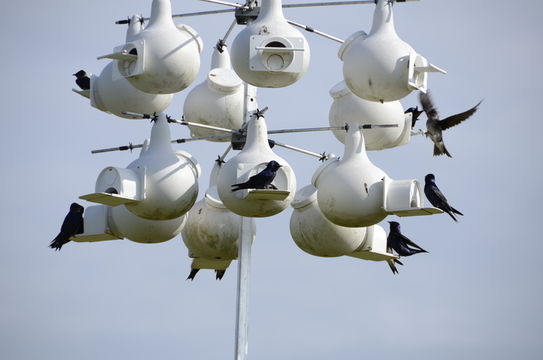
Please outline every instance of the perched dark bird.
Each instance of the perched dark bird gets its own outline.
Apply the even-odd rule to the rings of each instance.
[[[84,70],[81,70],[76,73],[72,75],[77,77],[76,78],[76,84],[83,90],[89,90],[90,88],[90,78],[89,78]]]
[[[393,221],[389,221],[390,226],[390,230],[389,234],[387,238],[387,248],[393,249],[398,255],[403,256],[410,256],[419,253],[427,251],[422,248],[412,241],[403,235],[400,230],[400,223]]]
[[[281,166],[280,164],[273,160],[267,164],[266,168],[259,173],[255,175],[250,177],[246,182],[232,185],[232,191],[237,191],[243,189],[257,189],[276,188],[271,184],[274,179],[277,171]]]
[[[482,100],[476,105],[467,111],[450,116],[442,120],[439,119],[439,115],[431,100],[429,93],[420,92],[420,102],[427,117],[426,126],[427,130],[425,134],[434,142],[434,150],[433,155],[438,156],[444,154],[450,157],[452,157],[444,145],[442,133],[443,131],[461,123],[475,113]]]
[[[411,128],[414,128],[415,124],[418,119],[418,118],[423,112],[422,110],[418,110],[418,106],[414,107],[411,107],[407,109],[404,113],[405,114],[411,113]]]
[[[425,177],[425,183],[424,192],[427,198],[433,206],[442,210],[451,216],[454,221],[458,221],[454,215],[454,214],[463,215],[461,212],[449,205],[446,198],[439,189],[435,182],[435,176],[432,174],[427,174]]]
[[[387,262],[391,270],[394,274],[397,274],[398,272],[397,267],[396,269],[395,263],[401,265],[403,265],[404,264],[397,259],[390,259],[392,260],[387,260]]]
[[[56,250],[60,250],[62,246],[70,241],[70,237],[83,232],[83,217],[84,207],[76,203],[72,203],[70,207],[70,211],[66,216],[61,227],[60,232],[48,246]]]
[[[200,269],[195,268],[191,268],[191,270],[189,274],[189,275],[186,280],[189,280],[190,278],[191,282],[195,277],[197,273],[198,273]]]

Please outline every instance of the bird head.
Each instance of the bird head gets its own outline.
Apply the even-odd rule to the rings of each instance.
[[[430,174],[432,173],[425,175],[425,182],[434,182],[435,180],[435,178],[434,174]]]
[[[86,76],[86,72],[83,70],[81,70],[76,73],[72,75],[75,76],[78,78],[80,78]]]
[[[273,160],[267,164],[267,168],[271,170],[276,171],[281,167],[283,166]]]
[[[84,207],[80,205],[79,204],[74,202],[70,206],[70,211],[75,212],[79,212],[83,213],[84,209]]]
[[[400,224],[398,222],[394,221],[389,221],[391,231],[392,230],[399,230],[400,226]]]

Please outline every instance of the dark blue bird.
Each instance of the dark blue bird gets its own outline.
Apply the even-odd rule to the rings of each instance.
[[[423,110],[418,110],[418,106],[414,107],[411,107],[406,110],[405,110],[404,114],[411,114],[411,128],[414,128],[415,124],[419,117],[423,112]]]
[[[60,232],[48,246],[56,250],[60,250],[62,246],[70,241],[70,237],[83,232],[83,217],[84,207],[76,203],[72,203],[70,207],[70,211],[66,216],[61,227]]]
[[[276,175],[277,170],[283,166],[273,160],[267,164],[266,168],[259,173],[255,175],[250,177],[246,182],[232,185],[232,191],[237,191],[243,189],[259,189],[276,188],[272,183]]]
[[[89,78],[84,70],[81,70],[76,73],[72,75],[77,77],[76,78],[76,84],[83,90],[89,90],[90,88],[90,78]]]
[[[451,216],[452,219],[457,222],[457,220],[454,214],[463,215],[461,212],[449,205],[447,200],[445,196],[441,192],[435,182],[435,176],[432,174],[427,174],[425,177],[425,184],[424,191],[427,198],[433,206],[442,210]]]
[[[410,256],[419,253],[428,252],[422,248],[412,241],[403,235],[400,230],[400,224],[394,221],[390,221],[390,230],[389,234],[387,238],[387,249],[393,249],[400,256]]]

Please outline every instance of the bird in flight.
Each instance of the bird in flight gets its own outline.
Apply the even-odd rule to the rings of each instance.
[[[266,168],[259,173],[250,177],[246,182],[232,185],[232,191],[237,191],[243,189],[259,189],[276,188],[272,183],[276,175],[277,170],[283,166],[273,160],[267,163]]]
[[[456,222],[458,221],[454,214],[460,215],[464,216],[461,212],[450,206],[446,198],[442,193],[438,187],[435,182],[435,178],[434,174],[427,174],[425,177],[425,181],[424,192],[427,198],[433,206],[442,210],[448,214]]]
[[[83,217],[84,207],[74,202],[71,204],[69,213],[66,216],[62,224],[60,232],[53,240],[50,244],[49,247],[59,251],[62,247],[62,246],[70,241],[70,237],[83,232]]]
[[[389,234],[387,238],[387,249],[391,249],[395,251],[400,256],[410,256],[419,253],[428,252],[422,248],[401,233],[400,228],[400,223],[393,221],[389,221],[390,226],[390,230]]]
[[[434,145],[434,150],[433,155],[437,156],[445,154],[449,157],[452,157],[446,148],[443,140],[443,136],[442,132],[461,123],[475,113],[482,100],[472,108],[464,112],[453,115],[441,120],[440,120],[438,112],[431,99],[429,93],[420,92],[419,99],[423,109],[427,116],[426,128],[427,128],[425,135],[433,141]]]
[[[76,78],[76,84],[83,90],[89,90],[90,88],[90,78],[89,78],[84,70],[81,70],[76,73],[72,75],[77,77]]]

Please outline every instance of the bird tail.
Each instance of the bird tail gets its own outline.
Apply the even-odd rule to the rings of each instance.
[[[451,154],[449,153],[444,144],[443,144],[442,148],[438,147],[435,143],[434,145],[434,150],[433,155],[435,156],[439,156],[444,154],[452,158]]]
[[[191,282],[193,280],[200,269],[192,268],[189,275],[186,280],[189,280],[190,278]]]
[[[57,251],[61,250],[62,247],[65,243],[58,236],[54,238],[50,244],[49,247]]]
[[[463,216],[464,214],[459,211],[456,209],[452,207],[451,206],[451,211],[456,214]]]
[[[447,210],[446,213],[456,222],[458,222],[457,218],[454,216],[453,211]]]
[[[398,274],[398,271],[395,265],[393,260],[387,260],[387,262],[390,268],[393,273],[394,274]]]

